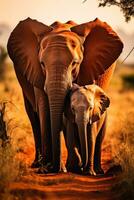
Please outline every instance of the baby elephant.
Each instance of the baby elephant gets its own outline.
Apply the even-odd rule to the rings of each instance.
[[[100,174],[104,173],[101,167],[101,147],[103,139],[105,134],[106,124],[106,109],[109,107],[110,101],[106,94],[104,92],[99,86],[92,84],[93,85],[79,86],[74,84],[67,96],[65,101],[64,118],[64,126],[63,130],[65,138],[67,148],[68,152],[68,156],[66,166],[68,171],[93,175]]]

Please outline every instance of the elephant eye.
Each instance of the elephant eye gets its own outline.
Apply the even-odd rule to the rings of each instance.
[[[75,110],[73,106],[72,109],[73,115],[75,112]]]
[[[72,66],[75,66],[76,62],[77,61],[73,61],[72,64]]]
[[[89,107],[90,112],[93,108],[93,105],[90,104]]]
[[[71,44],[74,49],[76,46],[75,40],[74,42],[72,39]]]
[[[72,62],[72,66],[76,66],[74,65],[79,64],[79,61],[75,60]]]
[[[45,67],[45,65],[43,61],[40,62],[40,63],[42,67]]]

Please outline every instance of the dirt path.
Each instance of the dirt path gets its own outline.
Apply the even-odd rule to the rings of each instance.
[[[34,200],[38,200],[42,199],[47,200],[57,200],[61,199],[66,200],[64,199],[70,200],[68,199],[74,200],[78,199],[105,200],[113,200],[117,198],[117,195],[113,193],[111,189],[113,185],[116,181],[116,178],[108,176],[99,176],[93,177],[78,175],[70,173],[61,173],[53,175],[54,174],[47,175],[37,174],[36,171],[29,168],[26,173],[18,180],[20,181],[10,184],[10,193],[14,195],[15,197],[19,199]],[[110,152],[105,150],[103,150],[103,169],[107,170],[109,166],[108,165],[107,163],[110,163]],[[64,151],[65,146],[64,148],[63,146],[63,157],[65,158],[66,151]]]
[[[47,200],[45,199],[51,200],[66,199],[70,199],[74,200],[79,199],[103,200],[111,200],[116,199],[115,194],[110,191],[111,185],[114,181],[114,179],[110,177],[108,178],[102,177],[104,178],[95,177],[97,178],[91,178],[78,176],[71,174],[61,174],[53,176],[49,175],[49,176],[37,176],[33,174],[30,175],[22,178],[24,179],[18,183],[14,183],[11,188],[11,193],[15,195],[19,199],[29,199],[27,200],[38,199],[36,200],[42,199]]]

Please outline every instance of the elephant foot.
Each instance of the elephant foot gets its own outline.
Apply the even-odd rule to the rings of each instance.
[[[99,168],[95,168],[96,175],[97,174],[104,175],[104,172],[102,168],[100,166]]]
[[[74,156],[71,157],[75,158],[73,160],[69,158],[67,159],[66,166],[67,172],[70,172],[78,174],[82,174],[83,168],[80,166],[82,165],[81,162],[77,156],[72,157]]]
[[[67,173],[67,170],[63,162],[61,162],[61,170],[60,171],[64,173]]]
[[[31,168],[38,168],[43,166],[44,164],[45,166],[46,161],[42,158],[37,159],[37,157],[33,162],[31,166]]]
[[[66,173],[68,171],[60,171],[53,168],[54,167],[47,169],[49,168],[44,167],[40,167],[42,168],[38,168],[40,169],[36,172],[39,174],[54,174],[62,172]]]
[[[67,172],[66,168],[62,163],[61,165],[61,169],[59,170],[54,168],[52,164],[53,163],[48,163],[40,167],[38,171],[37,172],[37,173],[42,174],[46,174],[55,173],[62,172],[66,173]]]
[[[96,176],[96,172],[92,169],[91,169],[84,171],[83,169],[83,175]]]
[[[40,169],[36,172],[39,174],[45,174],[54,173],[53,167],[51,163],[49,163],[47,164],[38,168]]]
[[[34,160],[34,161],[31,166],[31,168],[37,168],[41,167],[41,163],[40,160]]]
[[[105,174],[105,175],[112,176],[117,175],[123,172],[122,166],[120,165],[113,165],[113,166],[109,168]]]
[[[82,168],[79,166],[75,167],[77,166],[73,167],[67,167],[67,172],[75,173],[78,174],[82,174]]]

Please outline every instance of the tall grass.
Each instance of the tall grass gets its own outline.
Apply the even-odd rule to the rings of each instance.
[[[15,119],[16,118],[12,118],[12,110],[13,104],[11,104],[7,102],[3,110],[3,118],[0,120],[4,120],[4,125],[6,125],[0,128],[1,132],[3,131],[2,135],[6,135],[5,134],[8,136],[6,140],[3,140],[3,137],[0,138],[0,199],[3,200],[10,200],[14,199],[14,196],[11,195],[9,188],[10,184],[20,179],[21,175],[26,171],[26,163],[21,159],[19,158],[23,157],[18,153],[24,150],[24,146],[25,142],[23,138],[25,138],[24,135],[20,137],[21,134],[20,127],[17,131],[16,128],[21,126],[20,125]],[[4,105],[2,101],[0,105]],[[9,117],[8,114],[8,113],[10,113]],[[23,124],[22,122],[21,125]],[[23,145],[22,144],[23,141]]]
[[[133,67],[125,66],[120,66],[122,67],[118,67],[114,75],[110,85],[108,93],[110,97],[111,101],[111,105],[109,110],[108,127],[108,132],[107,143],[111,144],[112,155],[113,161],[111,164],[113,166],[109,169],[113,169],[112,174],[118,174],[118,179],[117,184],[113,187],[113,191],[115,191],[120,195],[120,199],[123,200],[133,200],[134,198],[134,69]],[[119,170],[117,171],[119,172],[123,171],[119,175],[115,170]],[[118,167],[113,167],[116,166]]]
[[[11,199],[12,199],[12,195],[10,193],[9,189],[9,185],[14,181],[18,179],[20,175],[20,168],[21,164],[19,160],[15,158],[16,153],[14,149],[12,147],[10,143],[7,143],[4,147],[0,146],[0,199],[6,200]]]
[[[130,112],[125,119],[123,119],[118,128],[115,132],[112,141],[112,147],[113,161],[115,165],[117,165],[121,166],[122,170],[122,172],[120,176],[119,175],[119,180],[117,184],[113,187],[114,191],[116,191],[121,194],[121,200],[133,200],[134,198],[134,123],[133,119],[134,113],[132,112]]]

